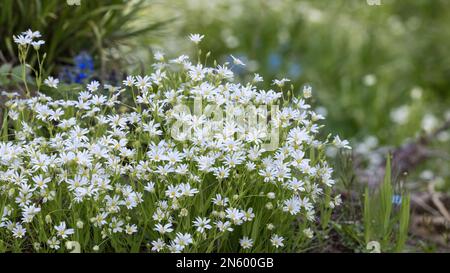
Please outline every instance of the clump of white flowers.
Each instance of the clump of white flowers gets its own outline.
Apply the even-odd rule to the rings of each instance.
[[[351,148],[337,137],[332,141],[320,138],[318,121],[324,118],[313,112],[304,97],[292,97],[292,91],[261,90],[256,85],[260,80],[244,84],[234,82],[234,74],[227,64],[209,67],[193,62],[185,55],[166,61],[160,56],[151,75],[127,77],[121,86],[111,86],[92,81],[75,99],[57,100],[43,94],[24,99],[13,94],[7,103],[0,144],[0,204],[1,214],[0,233],[5,244],[14,246],[13,250],[25,249],[30,245],[39,245],[39,251],[68,251],[66,242],[77,242],[82,251],[119,251],[134,252],[146,250],[160,252],[282,251],[298,251],[314,239],[314,231],[329,220],[332,209],[342,201],[333,195],[333,170],[326,161],[325,152],[327,146]],[[277,148],[263,149],[269,135],[262,127],[226,119],[220,127],[220,121],[205,113],[211,103],[230,112],[245,106],[280,105],[278,110],[270,112],[267,124],[278,136]],[[197,106],[201,101],[200,110],[192,114],[175,111],[177,105]],[[173,126],[181,121],[188,133],[182,138],[173,137]],[[198,44],[203,36],[191,36],[191,40]],[[57,87],[52,78],[50,86]],[[244,120],[248,113],[240,113]]]

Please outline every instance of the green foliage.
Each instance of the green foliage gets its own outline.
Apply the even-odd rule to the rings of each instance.
[[[68,5],[66,1],[58,0],[2,0],[0,4],[0,54],[3,61],[17,62],[17,54],[11,37],[29,28],[41,31],[46,42],[45,49],[47,53],[47,72],[49,73],[58,63],[70,61],[71,57],[83,50],[90,50],[100,64],[106,62],[106,49],[115,48],[128,43],[130,38],[160,29],[167,21],[153,21],[147,17],[144,24],[139,18],[139,12],[153,3],[152,1],[125,1],[121,0],[91,1],[81,0],[80,6]]]
[[[386,252],[395,251],[400,252],[403,250],[408,234],[410,211],[410,195],[402,192],[401,197],[401,203],[398,209],[393,201],[394,194],[393,189],[390,158],[388,158],[386,165],[385,177],[383,182],[375,193],[371,194],[368,187],[366,188],[364,196],[363,221],[364,229],[364,238],[366,243],[373,241],[378,241],[381,246],[381,251]]]
[[[16,86],[21,83],[23,82],[22,77],[22,66],[20,65],[14,66],[10,63],[6,63],[0,66],[0,86],[4,87],[11,86]],[[28,70],[27,74],[27,76],[29,72]]]

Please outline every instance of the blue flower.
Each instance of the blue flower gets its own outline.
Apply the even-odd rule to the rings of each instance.
[[[402,199],[401,195],[395,194],[397,195],[393,195],[392,198],[392,203],[396,205],[400,205],[402,201]]]
[[[81,72],[80,71],[77,75],[76,73],[76,77],[74,81],[76,83],[83,83],[85,79],[89,78],[88,77],[85,73]]]
[[[300,64],[301,63],[294,62],[290,64],[288,73],[290,78],[295,79],[297,79],[302,73],[302,68]]]
[[[83,51],[77,55],[73,58],[74,66],[64,67],[60,74],[60,79],[67,83],[79,83],[79,84],[87,82],[94,74],[94,62],[92,57],[88,52]]]
[[[87,53],[87,52],[84,51],[74,57],[74,61],[75,67],[82,71],[87,70],[93,72],[94,68],[94,64],[92,56]]]
[[[272,53],[268,56],[269,70],[274,72],[279,70],[281,68],[282,62],[282,56],[278,53]]]

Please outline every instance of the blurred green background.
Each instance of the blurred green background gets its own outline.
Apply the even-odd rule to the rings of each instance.
[[[247,70],[257,72],[266,78],[268,85],[273,78],[289,77],[298,91],[305,83],[313,86],[318,105],[324,106],[328,113],[328,128],[348,138],[363,138],[368,135],[375,135],[381,143],[399,145],[405,138],[414,136],[420,129],[436,126],[449,108],[450,58],[448,51],[450,44],[450,2],[443,0],[394,1],[382,0],[380,6],[369,6],[365,0],[274,1],[268,0],[244,1],[231,0],[219,1],[184,0],[177,1],[182,20],[177,29],[181,38],[191,32],[205,34],[206,38],[201,44],[204,51],[210,51],[217,60],[227,60],[230,53],[247,61]],[[427,114],[436,118],[436,124],[422,126],[422,120]],[[164,46],[171,49],[175,46]]]

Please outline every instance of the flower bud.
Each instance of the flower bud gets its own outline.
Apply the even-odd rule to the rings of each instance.
[[[312,87],[308,85],[305,85],[303,88],[303,92],[304,98],[308,99],[308,98],[312,97]]]
[[[80,220],[79,219],[76,223],[76,225],[78,229],[82,229],[84,226],[84,222]]]
[[[180,213],[180,217],[184,217],[188,215],[189,213],[187,209],[186,208],[182,208],[184,209],[181,209]]]

